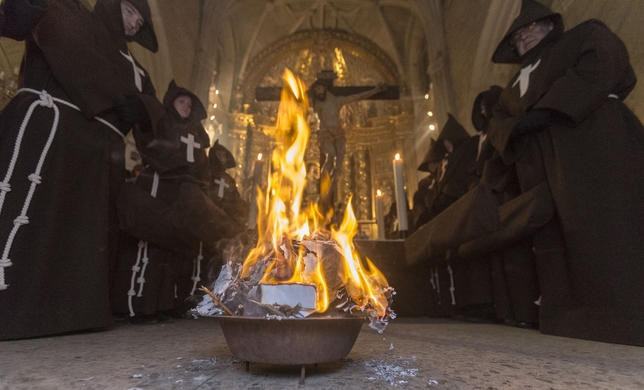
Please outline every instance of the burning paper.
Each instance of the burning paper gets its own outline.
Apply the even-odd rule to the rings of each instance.
[[[304,84],[286,69],[283,77],[286,85],[282,92],[276,128],[270,135],[274,137],[276,146],[271,157],[272,168],[268,181],[268,187],[264,192],[257,187],[258,223],[258,237],[256,245],[249,249],[245,258],[228,258],[212,290],[215,296],[236,315],[253,316],[265,316],[342,315],[366,315],[371,319],[372,325],[381,332],[389,319],[396,317],[389,307],[393,291],[383,274],[367,259],[365,268],[353,245],[353,238],[357,234],[358,224],[349,201],[341,225],[328,227],[331,215],[324,215],[316,203],[302,209],[307,174],[304,158],[310,135],[307,119],[309,104]],[[222,314],[210,296],[206,296],[197,309],[200,315]]]

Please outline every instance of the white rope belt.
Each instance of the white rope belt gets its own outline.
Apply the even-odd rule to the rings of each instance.
[[[128,303],[129,313],[131,317],[135,316],[133,308],[133,296],[139,297],[139,298],[143,296],[143,290],[145,282],[145,272],[149,263],[148,250],[148,242],[140,240],[138,246],[138,252],[135,264],[132,268],[131,285],[127,294],[128,296]],[[159,175],[155,172],[154,174],[153,183],[151,191],[151,195],[156,198],[158,190],[159,180]],[[138,294],[135,290],[135,282],[139,284],[139,289]],[[137,279],[137,273],[140,271],[139,277]],[[144,265],[141,267],[141,262]]]
[[[189,296],[194,296],[195,291],[198,283],[201,279],[200,280],[201,267],[201,263],[204,258],[203,253],[203,242],[200,242],[200,247],[198,256],[193,260],[193,274],[191,278],[193,281],[193,286]]]
[[[64,100],[53,97],[44,90],[40,91],[24,88],[17,91],[17,93],[28,92],[39,95],[39,100],[34,101],[28,109],[19,130],[15,143],[13,154],[6,174],[2,182],[0,182],[0,215],[2,210],[7,193],[11,191],[10,181],[12,177],[19,155],[25,131],[36,107],[41,106],[54,109],[54,119],[50,133],[34,172],[28,176],[28,180],[32,182],[20,214],[14,221],[14,226],[10,233],[5,245],[0,262],[0,291],[5,290],[9,287],[5,282],[5,276],[4,269],[9,267],[13,264],[8,257],[15,237],[20,227],[29,223],[29,219],[27,213],[37,185],[41,183],[42,179],[40,175],[44,161],[52,144],[59,125],[60,113],[58,106],[54,103],[59,103],[80,111],[78,107]],[[104,124],[117,133],[125,140],[124,135],[114,126],[101,118],[94,118]]]

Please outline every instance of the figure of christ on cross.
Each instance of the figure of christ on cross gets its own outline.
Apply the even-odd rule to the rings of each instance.
[[[319,118],[320,124],[318,135],[318,140],[320,151],[323,161],[321,172],[322,177],[326,174],[335,181],[341,175],[342,169],[342,163],[346,149],[346,137],[340,121],[340,111],[344,105],[356,101],[366,99],[380,92],[387,90],[387,86],[382,84],[363,92],[345,96],[336,96],[329,91],[326,84],[316,81],[309,90],[311,97],[311,106]]]

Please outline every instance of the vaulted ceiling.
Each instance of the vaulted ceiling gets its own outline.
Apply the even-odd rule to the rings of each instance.
[[[468,129],[472,101],[478,92],[493,84],[504,85],[516,69],[512,66],[492,64],[490,60],[493,50],[520,8],[520,0],[185,0],[181,1],[149,0],[160,45],[159,53],[155,55],[133,46],[132,51],[152,75],[160,96],[171,79],[193,90],[205,101],[218,104],[212,113],[223,122],[239,94],[260,67],[268,65],[270,50],[284,50],[293,35],[316,31],[336,31],[355,37],[359,50],[352,54],[368,53],[380,61],[401,87],[416,117],[414,135],[420,156],[435,133],[428,132],[428,125],[433,124],[439,129],[446,119],[447,112],[452,112]],[[633,65],[640,79],[644,78],[644,47],[641,43],[641,22],[644,18],[644,0],[607,1],[603,0],[540,0],[562,15],[567,26],[571,27],[589,18],[598,18],[607,23],[625,42],[631,55]],[[9,77],[19,65],[22,45],[2,38],[0,42],[0,69]],[[644,86],[638,85],[626,102],[640,117],[644,118]],[[96,0],[80,0],[90,8]]]

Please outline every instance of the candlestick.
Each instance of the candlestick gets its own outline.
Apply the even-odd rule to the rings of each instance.
[[[397,206],[397,212],[399,224],[399,230],[401,234],[401,238],[405,238],[408,229],[407,206],[406,197],[404,189],[403,172],[403,163],[400,154],[396,154],[395,158],[393,161],[396,200]]]
[[[382,196],[382,192],[379,190],[377,190],[376,205],[376,216],[378,235],[378,239],[383,240],[385,239],[385,231],[384,210],[384,206]]]
[[[250,230],[257,230],[257,218],[258,214],[257,197],[257,192],[261,185],[263,169],[262,153],[259,153],[254,167],[253,184],[251,191],[251,195],[249,216],[247,228]]]

